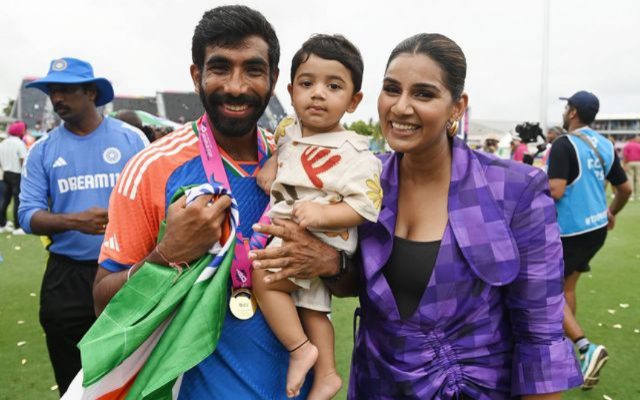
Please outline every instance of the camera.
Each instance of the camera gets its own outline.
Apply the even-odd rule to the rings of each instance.
[[[541,129],[538,123],[523,122],[525,123],[516,125],[515,130],[524,143],[533,143],[537,141],[537,136],[541,137],[544,142],[545,138]]]

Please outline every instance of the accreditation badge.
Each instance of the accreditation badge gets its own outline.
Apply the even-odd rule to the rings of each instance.
[[[241,320],[247,320],[253,317],[257,309],[257,304],[255,298],[248,288],[233,288],[231,294],[229,304],[230,312],[237,318]]]

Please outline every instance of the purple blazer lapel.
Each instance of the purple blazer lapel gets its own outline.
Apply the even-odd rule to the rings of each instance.
[[[361,225],[359,229],[360,247],[363,269],[368,295],[376,305],[380,309],[388,315],[397,313],[391,290],[382,274],[382,268],[386,263],[391,253],[396,222],[398,189],[398,157],[395,153],[382,160],[383,168],[381,176],[381,184],[383,191],[382,207],[378,219],[378,223],[366,223]]]
[[[468,264],[475,275],[490,285],[504,285],[513,281],[519,272],[520,260],[518,249],[502,209],[498,204],[486,180],[483,167],[472,151],[460,140],[454,138],[451,182],[448,201],[449,225],[454,239],[464,257],[460,262]],[[388,315],[396,315],[397,311],[390,288],[383,276],[381,269],[389,258],[393,243],[397,213],[399,155],[394,153],[383,161],[383,171],[381,177],[381,183],[383,190],[383,201],[378,223],[366,223],[360,226],[359,233],[363,269],[368,295],[377,307]],[[459,260],[443,260],[439,254],[437,263],[455,261]]]
[[[505,217],[503,209],[498,204],[487,182],[483,167],[473,152],[460,140],[455,137],[453,146],[452,169],[448,208],[449,212],[449,222],[458,245],[467,262],[476,275],[488,284],[499,286],[507,284],[515,279],[520,269],[520,258],[517,246]]]

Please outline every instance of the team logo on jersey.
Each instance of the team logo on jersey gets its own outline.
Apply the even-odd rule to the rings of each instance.
[[[118,148],[113,147],[109,147],[104,151],[103,156],[104,161],[110,164],[115,164],[120,161],[121,157],[121,153]]]
[[[63,157],[58,157],[53,164],[53,166],[51,167],[55,168],[62,167],[67,165],[67,163],[64,159]]]
[[[66,60],[62,59],[58,59],[58,60],[53,61],[51,68],[54,71],[62,71],[66,69],[67,68],[67,64]]]

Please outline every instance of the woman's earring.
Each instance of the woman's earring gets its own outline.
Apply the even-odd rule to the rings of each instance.
[[[458,128],[458,121],[456,120],[454,121],[448,121],[447,126],[447,134],[449,137],[453,137],[457,134]]]

